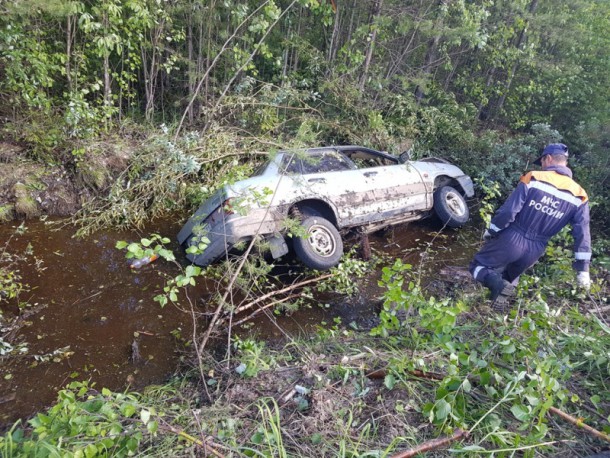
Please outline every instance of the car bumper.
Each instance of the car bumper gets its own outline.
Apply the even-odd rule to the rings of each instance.
[[[209,242],[205,249],[199,254],[187,254],[187,259],[196,264],[202,266],[206,266],[215,261],[223,256],[239,243],[251,240],[258,236],[264,236],[276,232],[278,227],[278,222],[269,216],[269,212],[263,209],[252,212],[246,216],[234,215],[227,216],[224,220],[211,223],[207,220],[202,223],[198,229],[193,231],[193,237],[187,237],[184,243],[188,246],[191,246],[197,243],[196,235],[207,237]]]

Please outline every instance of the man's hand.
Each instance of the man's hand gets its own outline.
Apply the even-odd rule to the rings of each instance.
[[[590,288],[591,282],[589,272],[585,271],[579,271],[577,274],[577,278],[576,278],[578,286],[587,290]]]

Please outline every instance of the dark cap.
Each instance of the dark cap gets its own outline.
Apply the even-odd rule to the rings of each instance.
[[[549,155],[559,155],[564,156],[567,160],[568,156],[568,148],[565,144],[559,143],[554,143],[548,145],[545,147],[541,156],[534,161],[534,164],[541,165],[541,161],[544,156]]]

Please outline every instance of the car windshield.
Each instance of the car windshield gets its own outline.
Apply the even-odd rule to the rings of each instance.
[[[396,160],[379,154],[375,154],[367,151],[355,149],[357,150],[350,150],[342,151],[342,153],[355,163],[356,167],[360,169],[367,168],[384,166],[395,165],[398,163]]]
[[[283,157],[281,167],[282,173],[287,174],[309,174],[330,172],[357,169],[356,165],[347,157],[341,153],[329,148],[328,150],[314,151],[287,154]]]
[[[268,166],[270,162],[271,161],[265,161],[265,162],[258,166],[258,169],[257,167],[252,175],[249,176],[254,177],[263,175]]]
[[[328,172],[356,169],[355,165],[345,156],[335,151],[326,151],[312,154],[302,159],[302,174],[308,174]]]

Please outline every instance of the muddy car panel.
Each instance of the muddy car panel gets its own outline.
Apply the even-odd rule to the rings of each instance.
[[[276,237],[282,230],[291,207],[302,202],[322,204],[332,215],[333,224],[339,229],[357,226],[373,229],[425,217],[432,208],[435,184],[448,180],[456,180],[465,196],[470,197],[474,194],[472,182],[459,168],[441,159],[432,158],[424,161],[404,161],[390,154],[356,146],[341,146],[278,153],[256,176],[225,186],[203,203],[178,234],[178,241],[186,246],[196,242],[199,235],[209,238],[209,244],[202,254],[187,254],[188,259],[199,265],[207,265],[224,255],[237,243],[250,240],[254,237]]]

